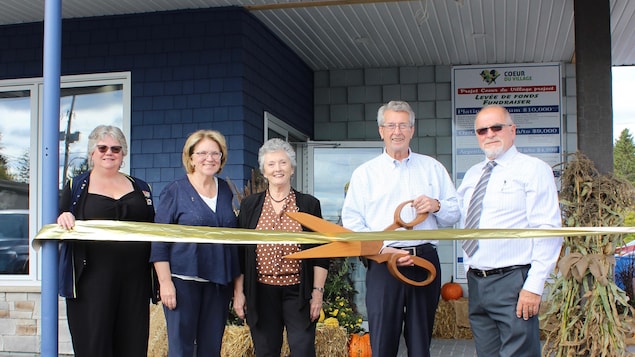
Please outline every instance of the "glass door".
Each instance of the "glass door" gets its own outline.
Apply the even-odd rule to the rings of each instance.
[[[320,200],[323,218],[334,223],[341,224],[341,210],[352,172],[361,164],[381,154],[384,146],[383,142],[308,142],[309,162],[309,192]],[[353,286],[357,292],[354,302],[359,313],[367,320],[367,313],[365,303],[366,290],[365,281],[366,269],[358,258],[349,258],[348,262],[350,266]]]

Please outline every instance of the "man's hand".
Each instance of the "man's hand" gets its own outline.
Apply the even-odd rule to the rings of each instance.
[[[539,311],[541,299],[541,295],[535,294],[528,291],[524,289],[522,289],[519,295],[518,301],[516,309],[516,314],[518,318],[522,318],[527,321],[530,318],[539,314]]]
[[[437,212],[440,208],[440,204],[438,200],[429,197],[425,195],[421,195],[413,200],[412,207],[416,210],[417,214],[430,213]]]
[[[393,247],[385,247],[380,251],[382,255],[383,254],[385,253],[394,254],[404,254],[404,255],[398,258],[397,261],[397,266],[414,266],[414,262],[409,252],[408,251]]]

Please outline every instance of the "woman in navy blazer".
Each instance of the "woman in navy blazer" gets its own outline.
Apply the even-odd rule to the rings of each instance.
[[[222,338],[232,292],[233,280],[240,274],[237,246],[225,244],[163,243],[152,243],[151,260],[154,264],[159,281],[161,300],[164,306],[168,336],[168,357],[193,357],[195,343],[198,356],[220,356]],[[225,138],[219,132],[210,130],[199,130],[188,137],[183,149],[182,159],[187,175],[168,184],[161,194],[154,222],[161,223],[216,227],[236,227],[237,219],[232,206],[233,194],[227,182],[217,177],[226,162],[227,150]]]

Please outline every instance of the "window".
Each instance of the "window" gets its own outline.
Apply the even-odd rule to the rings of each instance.
[[[40,148],[43,87],[42,78],[25,79],[0,81],[0,285],[37,284],[38,255],[30,246],[30,241],[41,224],[38,220],[41,203],[38,193],[41,178],[39,162]],[[130,73],[121,73],[69,76],[61,78],[59,129],[60,144],[59,149],[59,187],[61,188],[70,177],[86,170],[88,134],[99,123],[121,127],[129,141],[130,126]],[[124,166],[129,169],[129,156]]]

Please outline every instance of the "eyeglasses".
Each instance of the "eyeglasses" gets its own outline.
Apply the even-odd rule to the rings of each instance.
[[[210,157],[215,160],[220,160],[222,157],[222,152],[212,151],[211,152],[205,151],[202,151],[198,152],[194,152],[194,154],[202,157],[206,159],[208,157]]]
[[[475,129],[476,133],[479,135],[486,135],[488,131],[488,129],[491,129],[492,132],[498,132],[502,130],[504,128],[502,127],[511,126],[514,124],[497,124],[487,127],[486,127]]]
[[[389,123],[385,124],[382,124],[381,127],[394,131],[397,127],[402,131],[409,129],[412,127],[409,123],[398,123],[400,124],[394,123]]]
[[[110,148],[110,150],[113,154],[117,154],[121,152],[122,150],[122,146],[113,146],[101,145],[97,145],[97,150],[101,153],[106,153]]]

